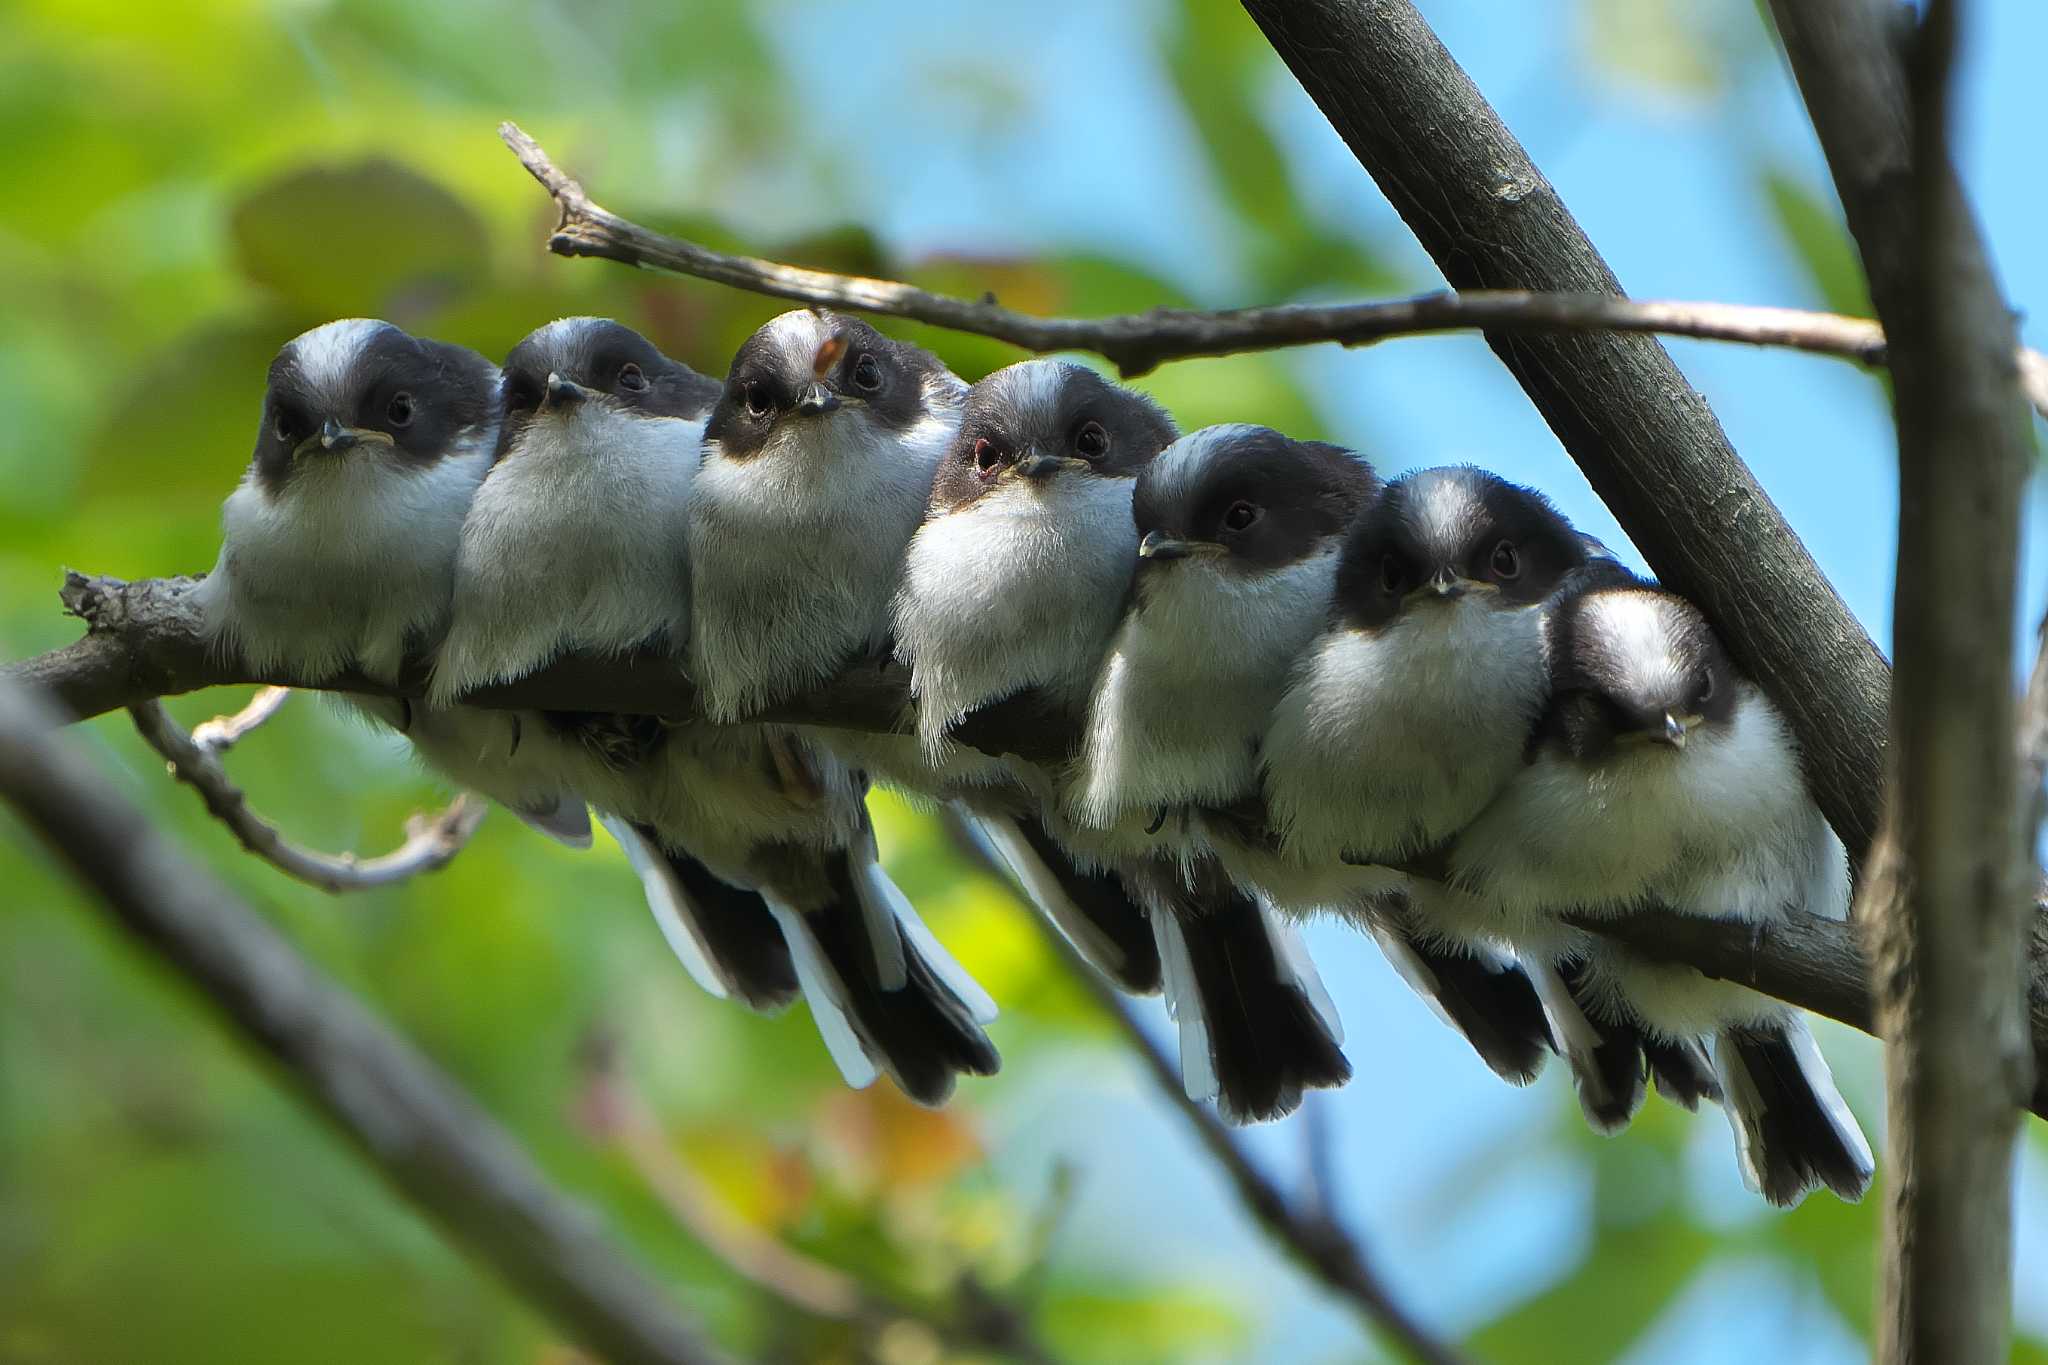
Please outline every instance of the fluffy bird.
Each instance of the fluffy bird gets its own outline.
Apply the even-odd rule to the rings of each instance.
[[[1347,537],[1337,578],[1337,613],[1305,656],[1264,737],[1264,785],[1269,815],[1289,859],[1315,866],[1337,861],[1400,865],[1428,859],[1473,821],[1523,769],[1529,737],[1550,695],[1545,603],[1568,575],[1586,564],[1592,547],[1540,494],[1473,467],[1424,469],[1395,480]],[[1519,1083],[1533,1078],[1548,1043],[1564,1052],[1590,1123],[1605,1132],[1625,1124],[1643,1097],[1641,1041],[1625,1031],[1602,1031],[1587,1020],[1563,967],[1570,944],[1552,919],[1534,917],[1514,925],[1460,893],[1425,878],[1401,879],[1401,902],[1355,902],[1355,916],[1384,943],[1390,931],[1435,952],[1429,962],[1394,953],[1396,966],[1455,1019],[1498,1073]],[[1659,1057],[1673,1093],[1696,1104],[1704,1060]],[[1502,939],[1515,943],[1526,977],[1500,970]]]
[[[857,777],[790,737],[761,730],[555,713],[545,718],[564,782],[606,812],[639,871],[666,938],[702,984],[759,1008],[777,1008],[801,990],[836,1064],[856,1087],[886,1070],[913,1099],[943,1101],[959,1073],[990,1074],[999,1062],[982,1029],[994,1005],[942,951],[880,868]],[[431,694],[445,698],[528,674],[566,651],[613,654],[649,649],[678,658],[689,645],[691,562],[686,534],[706,421],[721,390],[616,322],[574,317],[542,327],[512,351],[504,371],[505,436],[462,529],[452,624],[438,659]]]
[[[314,683],[351,669],[384,684],[398,681],[405,661],[435,645],[447,628],[461,527],[491,460],[499,426],[498,367],[467,348],[410,335],[386,321],[347,318],[317,327],[287,342],[270,366],[253,460],[224,506],[222,554],[196,592],[206,631],[219,647],[236,649],[259,670],[283,669]],[[533,826],[574,845],[591,841],[587,812],[546,765],[514,755],[523,713],[414,705],[358,693],[347,698],[358,710],[406,734],[430,767],[505,804]]]
[[[702,467],[690,506],[692,671],[708,716],[731,721],[823,684],[854,661],[887,653],[891,604],[906,546],[922,519],[936,467],[958,424],[967,386],[927,351],[884,337],[862,321],[800,309],[771,319],[740,347],[705,432]]]
[[[1552,661],[1553,694],[1539,728],[1533,762],[1458,840],[1450,857],[1454,880],[1512,913],[1626,914],[1645,906],[1761,925],[1799,914],[1845,918],[1850,896],[1846,854],[1804,784],[1789,727],[1764,693],[1735,669],[1702,614],[1688,602],[1616,569],[1589,579],[1556,609]],[[1641,1023],[1666,1046],[1689,1047],[1703,1034],[1713,1037],[1713,1062],[1747,1182],[1775,1204],[1792,1205],[1820,1184],[1853,1201],[1865,1191],[1875,1167],[1869,1146],[1802,1017],[1791,1007],[1685,967],[1653,964],[1612,946],[1592,954],[1587,964],[1594,1014]]]
[[[957,435],[938,468],[924,520],[909,545],[893,615],[896,655],[908,666],[925,771],[898,777],[928,796],[953,799],[1032,901],[1095,966],[1127,989],[1142,993],[1160,988],[1160,964],[1151,928],[1104,859],[1068,826],[1057,839],[1042,812],[1051,783],[1020,763],[963,762],[946,736],[969,713],[1030,690],[1052,711],[1080,714],[1127,595],[1138,541],[1130,510],[1137,473],[1177,435],[1170,417],[1148,398],[1076,364],[1034,359],[994,372],[969,389]]]
[[[1133,590],[1092,691],[1077,771],[1063,799],[1072,820],[1101,846],[1128,858],[1177,863],[1170,878],[1155,874],[1143,891],[1165,968],[1168,1001],[1180,1026],[1183,1068],[1191,1094],[1209,1089],[1231,1109],[1257,1117],[1286,1111],[1306,1088],[1341,1084],[1349,1075],[1337,1020],[1291,925],[1217,868],[1202,814],[1257,795],[1258,740],[1295,657],[1315,635],[1327,613],[1339,540],[1377,483],[1368,465],[1348,451],[1253,426],[1227,424],[1184,435],[1140,473],[1132,503],[1138,542]]]

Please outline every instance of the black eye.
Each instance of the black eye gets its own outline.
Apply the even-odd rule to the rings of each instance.
[[[1519,577],[1521,572],[1521,561],[1517,547],[1509,541],[1503,540],[1497,544],[1492,553],[1489,563],[1490,569],[1495,578],[1502,581],[1510,581]]]
[[[631,391],[643,391],[648,385],[641,367],[636,363],[628,362],[620,368],[616,382],[619,387]]]
[[[1391,595],[1399,593],[1405,584],[1405,572],[1401,562],[1395,555],[1389,554],[1383,557],[1380,567],[1380,582],[1384,591]]]
[[[742,395],[743,401],[748,412],[757,419],[767,416],[772,410],[773,403],[765,385],[757,381],[750,381],[743,386]]]
[[[1703,674],[1696,690],[1697,702],[1703,704],[1711,700],[1715,693],[1716,687],[1716,681],[1714,673],[1710,670]]]
[[[1000,450],[988,438],[977,438],[973,450],[973,459],[977,470],[985,475],[994,472],[1003,459]]]
[[[1090,421],[1081,427],[1075,438],[1075,448],[1082,457],[1092,460],[1099,458],[1109,450],[1110,442],[1107,432],[1098,422]]]
[[[281,411],[274,415],[272,423],[272,431],[277,440],[284,443],[295,443],[298,431],[297,424],[291,416]]]
[[[503,401],[509,411],[532,411],[538,407],[541,396],[540,385],[529,376],[521,375],[508,380]]]
[[[390,424],[397,427],[407,427],[413,420],[415,411],[413,398],[408,392],[400,391],[389,399],[386,409],[386,417]]]
[[[1248,501],[1241,500],[1232,504],[1226,511],[1222,520],[1223,528],[1232,531],[1243,531],[1257,521],[1261,513],[1261,509]]]
[[[874,392],[880,389],[882,384],[882,373],[879,365],[871,354],[863,354],[856,360],[853,370],[853,381],[856,387],[865,392]]]

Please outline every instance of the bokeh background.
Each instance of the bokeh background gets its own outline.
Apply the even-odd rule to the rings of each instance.
[[[267,359],[286,337],[334,315],[374,314],[499,355],[531,327],[563,313],[615,314],[713,372],[774,302],[543,252],[550,207],[493,136],[513,116],[611,207],[712,242],[1066,312],[1380,295],[1435,287],[1429,263],[1237,7],[1217,0],[944,4],[334,0],[12,0],[0,6],[0,128],[10,200],[0,228],[0,646],[14,658],[73,637],[54,600],[60,565],[132,577],[208,567],[222,499],[248,458]],[[482,1098],[735,1349],[789,1359],[844,1358],[852,1339],[772,1307],[678,1228],[602,1118],[643,1105],[656,1148],[750,1224],[901,1294],[943,1296],[961,1272],[1034,1306],[1046,1340],[1072,1361],[1369,1360],[1379,1348],[1270,1246],[1000,884],[961,860],[929,820],[878,799],[888,863],[940,934],[1001,1001],[1005,1072],[936,1113],[841,1088],[803,1012],[767,1021],[703,997],[665,952],[615,848],[570,854],[498,815],[450,870],[391,891],[337,899],[287,882],[239,852],[114,717],[76,732],[127,790]],[[111,932],[11,822],[0,829],[0,1362],[568,1361],[551,1329],[444,1245],[222,1032],[195,998]],[[1301,1189],[1324,1151],[1323,1189],[1423,1318],[1492,1361],[1854,1361],[1866,1354],[1879,1198],[1775,1214],[1741,1188],[1725,1123],[1653,1102],[1623,1138],[1588,1136],[1560,1073],[1522,1092],[1499,1085],[1352,934],[1320,926],[1310,938],[1345,1015],[1357,1080],[1246,1141],[1284,1186]],[[1782,66],[1749,0],[1428,0],[1425,10],[1637,295],[1866,309],[1822,167]],[[1386,471],[1467,459],[1548,489],[1585,528],[1627,542],[1477,338],[1178,364],[1143,381],[1187,426],[1247,418],[1362,448]],[[1894,507],[1893,451],[1880,382],[1820,359],[1677,343],[1678,358],[1867,627],[1888,639]],[[2048,11],[2034,0],[1974,4],[1961,126],[1965,170],[2016,307],[2048,301],[2048,184],[2037,163]],[[305,698],[229,760],[260,808],[312,845],[373,851],[395,842],[405,814],[445,798],[393,745]],[[2048,1361],[2048,1125],[2029,1122],[2020,1163],[2018,1359]],[[1879,1058],[1869,1039],[1824,1025],[1821,1039],[1867,1128],[1881,1133]],[[911,330],[971,378],[1015,357],[1001,345]],[[2035,487],[2024,621],[2038,620],[2048,576]],[[934,1360],[934,1342],[910,1329],[883,1342],[887,1360]],[[175,703],[187,723],[240,703],[220,693]]]

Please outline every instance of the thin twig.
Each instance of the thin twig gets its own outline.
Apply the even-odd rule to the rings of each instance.
[[[227,752],[248,735],[272,719],[290,697],[292,689],[275,685],[262,687],[240,711],[230,715],[217,716],[196,726],[191,733],[192,742],[204,752],[217,757]]]
[[[1638,301],[1612,295],[1489,291],[1429,294],[1406,299],[1337,305],[1283,305],[1215,311],[1159,308],[1142,313],[1089,318],[1041,317],[1003,307],[989,298],[977,301],[934,293],[903,282],[847,275],[718,251],[645,228],[599,206],[517,125],[505,123],[499,135],[559,206],[560,220],[547,245],[559,255],[593,257],[690,276],[813,306],[896,316],[1004,341],[1030,352],[1087,351],[1105,356],[1128,378],[1170,361],[1327,343],[1358,347],[1397,337],[1470,330],[1505,332],[1605,331],[1660,334],[1799,350],[1873,367],[1885,365],[1884,333],[1873,321],[1804,310],[1707,302]],[[2048,358],[2025,352],[2034,403],[2048,417]]]
[[[552,1187],[522,1149],[473,1099],[358,1000],[324,977],[260,916],[190,858],[56,732],[63,718],[34,694],[0,681],[0,795],[82,884],[95,891],[106,914],[188,980],[241,1037],[267,1054],[402,1196],[575,1340],[614,1365],[702,1365],[720,1359],[649,1277],[608,1239],[599,1218]]]
[[[623,1156],[684,1232],[739,1276],[786,1306],[808,1316],[855,1325],[874,1341],[895,1324],[913,1321],[959,1350],[992,1352],[1031,1365],[1056,1365],[1055,1358],[1033,1335],[1024,1316],[965,1275],[956,1282],[957,1301],[935,1312],[874,1291],[852,1275],[800,1253],[744,1222],[676,1153],[644,1097],[624,1077],[615,1043],[600,1033],[583,1048],[584,1090],[579,1108],[583,1128]]]
[[[1071,974],[1124,1036],[1161,1094],[1179,1111],[1231,1183],[1246,1210],[1273,1241],[1328,1290],[1350,1305],[1364,1327],[1393,1341],[1407,1357],[1427,1365],[1466,1365],[1466,1358],[1436,1338],[1402,1305],[1372,1266],[1363,1248],[1330,1210],[1299,1210],[1275,1181],[1260,1169],[1235,1136],[1208,1105],[1188,1098],[1179,1065],[1149,1036],[1127,999],[1077,955],[1061,934],[1041,917],[1033,916],[1048,943],[1069,967]]]
[[[405,843],[389,853],[363,860],[350,853],[333,855],[299,847],[251,809],[244,792],[234,784],[215,756],[219,749],[205,745],[171,719],[161,703],[150,699],[128,708],[139,733],[167,762],[173,775],[199,792],[209,812],[228,827],[245,849],[293,878],[334,893],[386,886],[443,868],[470,842],[488,810],[487,802],[465,792],[435,816],[415,814],[408,819]],[[263,696],[275,696],[267,712],[247,721],[263,699],[229,720],[207,722],[227,736],[224,748],[273,713],[288,689],[273,686]]]
[[[789,1248],[741,1220],[675,1152],[642,1096],[621,1074],[617,1045],[609,1037],[598,1037],[583,1047],[583,1086],[578,1109],[582,1129],[621,1154],[685,1232],[740,1276],[781,1302],[811,1316],[852,1323],[873,1316],[859,1282],[851,1276]]]

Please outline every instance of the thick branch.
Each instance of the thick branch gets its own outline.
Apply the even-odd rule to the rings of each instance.
[[[257,683],[420,696],[420,680],[413,678],[396,691],[356,676],[327,680],[260,676],[231,653],[210,653],[196,637],[197,620],[181,608],[192,580],[146,580],[130,583],[71,575],[65,593],[90,623],[88,638],[33,660],[0,668],[0,678],[43,678],[67,704],[131,705],[138,680],[173,677],[180,689]],[[1673,915],[1591,923],[1587,927],[1627,940],[1648,953],[1752,985],[1779,998],[1870,1032],[1873,1018],[1868,968],[1848,925],[1815,923],[1770,932],[1754,950],[1746,928]],[[609,660],[570,656],[515,684],[475,695],[477,705],[690,716],[695,710],[694,691],[669,662],[651,658]],[[763,717],[871,732],[894,732],[910,711],[904,669],[857,666],[814,695]],[[975,714],[959,733],[971,747],[1045,764],[1065,761],[1073,751],[1079,723],[1024,696]],[[2048,1053],[2048,959],[2034,964],[2035,1044]],[[2034,1111],[2048,1118],[2048,1081],[2030,1102]],[[132,644],[100,639],[102,633],[131,636]]]
[[[1001,307],[991,296],[976,301],[934,293],[901,282],[846,275],[717,251],[643,227],[593,204],[579,183],[557,168],[532,138],[509,122],[499,132],[530,173],[555,198],[561,217],[547,245],[559,255],[598,258],[695,277],[812,306],[891,315],[1000,340],[1030,352],[1089,351],[1108,358],[1126,378],[1143,374],[1168,361],[1328,343],[1357,347],[1397,337],[1454,331],[1655,333],[1805,351],[1875,367],[1886,363],[1883,330],[1869,320],[1803,310],[1706,302],[1635,301],[1604,293],[1533,293],[1517,289],[1433,294],[1404,299],[1339,305],[1282,305],[1214,311],[1156,308],[1143,313],[1087,318],[1042,317]],[[2036,405],[2048,417],[2048,358],[2030,352]]]
[[[1887,1362],[2004,1360],[2010,1331],[2012,1156],[2017,1107],[2031,1087],[2031,1057],[2020,981],[2029,921],[2011,677],[2020,502],[2033,457],[2011,346],[2013,324],[1949,157],[1947,124],[1958,5],[1932,0],[1917,34],[1896,26],[1908,12],[1877,0],[1772,0],[1792,64],[1827,155],[1878,309],[1892,336],[1900,477],[1900,533],[1894,622],[1896,669],[1892,731],[1896,782],[1886,824],[1875,980],[1880,1031],[1887,1040],[1888,1125],[1893,1163],[1903,1174],[1889,1189],[1877,1357]],[[1902,72],[1897,47],[1904,38],[1910,60]]]
[[[1653,339],[1615,335],[1514,336],[1495,331],[1487,338],[1665,584],[1703,606],[1746,671],[1759,678],[1794,723],[1810,780],[1832,823],[1859,859],[1876,826],[1889,681],[1880,655],[1735,452],[1706,404]],[[1620,295],[1620,284],[1555,192],[1408,0],[1243,0],[1250,14],[1455,287]]]
[[[486,815],[488,804],[468,793],[461,796],[432,818],[415,815],[408,821],[406,841],[391,852],[364,861],[351,853],[332,855],[299,847],[255,812],[214,755],[261,721],[239,717],[211,722],[215,739],[207,746],[177,725],[158,701],[150,700],[131,705],[130,712],[139,733],[166,761],[175,776],[198,791],[212,815],[226,825],[246,850],[294,878],[331,892],[368,889],[392,884],[445,867],[468,843]],[[288,691],[274,688],[269,690],[266,717]]]
[[[263,920],[185,855],[54,732],[62,718],[22,688],[0,682],[0,795],[103,902],[112,919],[188,979],[243,1037],[275,1058],[311,1102],[342,1130],[400,1193],[573,1337],[614,1365],[698,1365],[718,1358],[680,1317],[659,1288],[612,1244],[591,1212],[555,1191],[511,1137],[434,1066],[351,996],[319,974]]]

